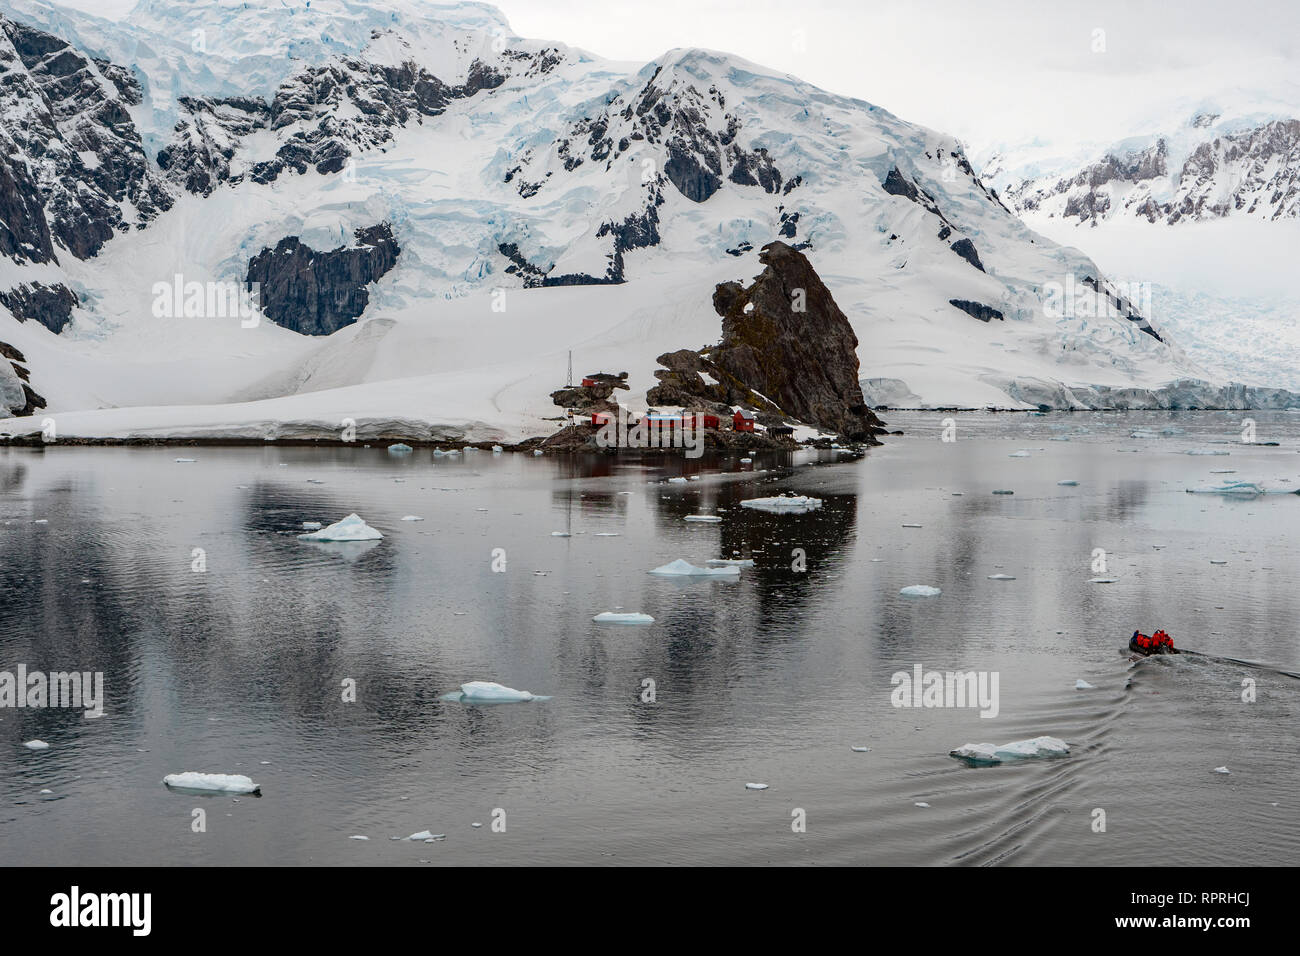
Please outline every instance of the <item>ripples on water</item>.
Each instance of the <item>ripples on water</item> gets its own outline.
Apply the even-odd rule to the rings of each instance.
[[[1230,501],[1182,493],[1230,467],[1239,479],[1300,479],[1295,416],[1257,413],[1259,437],[1280,447],[1240,446],[1240,415],[956,415],[957,442],[940,442],[943,414],[887,414],[907,434],[851,463],[830,454],[674,459],[388,456],[382,449],[204,448],[182,452],[163,448],[0,449],[0,668],[103,670],[108,706],[99,721],[68,710],[0,710],[0,839],[8,863],[510,863],[1235,864],[1292,862],[1299,847],[1296,720],[1300,655],[1295,641],[1298,497]],[[927,670],[990,670],[1000,675],[1000,713],[892,707],[890,676],[920,663]],[[1069,757],[974,769],[946,755],[966,741],[1002,743],[1046,733],[1070,742]],[[161,777],[184,769],[249,774],[263,786],[263,799],[169,794]],[[343,548],[297,541],[303,520],[334,521],[355,510],[387,535],[381,543]],[[1188,656],[1130,664],[1120,650],[1131,630],[1165,627],[1183,646],[1263,667]],[[664,580],[644,573],[673,559],[754,558],[737,582]],[[494,680],[553,698],[531,705],[472,707],[439,699],[470,679]],[[803,516],[741,510],[739,500],[791,491],[824,499],[823,509]],[[603,610],[647,611],[651,627],[596,627],[590,618]],[[1091,584],[1094,548],[1106,548],[1112,585]],[[905,599],[898,589],[918,582],[942,588],[937,599]],[[425,829],[448,836],[434,845],[389,840]],[[208,833],[189,831],[194,806],[208,810]],[[684,515],[717,511],[722,524],[686,523]],[[807,833],[791,832],[793,809],[807,812]],[[343,680],[356,680],[358,703],[341,701]],[[1191,447],[1226,449],[1228,456],[1185,456]],[[496,808],[506,811],[506,833],[490,830]],[[495,548],[505,549],[506,572],[491,571]],[[1246,677],[1255,679],[1256,702],[1241,701]],[[645,679],[655,681],[656,703],[641,702]],[[1106,811],[1106,833],[1092,832],[1095,809]],[[794,548],[806,552],[807,572],[793,571]],[[207,572],[193,572],[194,549],[203,549]],[[20,746],[35,737],[52,745],[39,753]]]

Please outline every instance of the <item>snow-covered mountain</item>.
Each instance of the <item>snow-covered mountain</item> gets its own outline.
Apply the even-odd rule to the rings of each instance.
[[[1290,400],[1223,389],[1225,378],[1197,366],[1143,312],[1143,300],[1105,276],[1089,258],[1031,231],[979,180],[955,139],[724,53],[677,49],[644,66],[607,61],[561,44],[520,39],[489,5],[393,0],[171,3],[143,0],[123,22],[106,21],[38,0],[0,0],[0,340],[24,359],[0,363],[0,399],[31,411],[33,389],[62,435],[215,434],[273,437],[337,429],[344,420],[436,437],[507,438],[551,431],[570,349],[580,370],[628,371],[633,403],[653,385],[658,354],[717,341],[719,322],[709,303],[716,283],[756,275],[758,248],[777,237],[804,251],[855,327],[868,401],[948,406],[1129,402]],[[257,282],[259,301],[245,302],[248,282]]]

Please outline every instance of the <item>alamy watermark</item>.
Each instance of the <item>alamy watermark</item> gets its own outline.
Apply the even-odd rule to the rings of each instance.
[[[926,671],[918,662],[911,673],[900,671],[892,674],[891,683],[894,688],[890,695],[891,704],[897,708],[917,707],[922,708],[980,708],[980,718],[994,718],[1000,711],[999,696],[1000,673],[996,671],[982,671],[952,672]]]
[[[171,282],[160,281],[153,284],[151,291],[153,296],[152,315],[159,318],[239,318],[241,328],[254,328],[260,324],[260,282],[245,283],[236,281],[185,281],[183,274],[175,273]]]
[[[700,458],[703,453],[707,415],[656,416],[647,415],[633,422],[626,406],[620,403],[616,416],[606,413],[596,435],[596,446],[603,448],[682,448],[686,458]]]
[[[56,672],[28,671],[26,664],[19,664],[15,671],[0,671],[0,708],[84,708],[86,720],[103,716],[103,672]]]

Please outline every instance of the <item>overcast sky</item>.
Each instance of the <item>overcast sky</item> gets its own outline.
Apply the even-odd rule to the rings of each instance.
[[[645,62],[676,46],[697,46],[726,51],[803,78],[829,90],[865,99],[910,120],[955,134],[975,151],[997,142],[1019,143],[1039,138],[1063,145],[1107,144],[1167,115],[1171,101],[1188,102],[1239,87],[1238,99],[1269,91],[1285,102],[1300,100],[1300,1],[1294,0],[1179,0],[983,0],[653,0],[501,0],[497,3],[520,36],[562,41],[610,58]],[[122,15],[135,0],[63,0],[102,15]]]

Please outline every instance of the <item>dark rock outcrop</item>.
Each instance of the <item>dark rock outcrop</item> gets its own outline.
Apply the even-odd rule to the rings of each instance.
[[[858,379],[857,336],[804,254],[777,240],[761,248],[760,259],[766,270],[747,288],[735,281],[717,285],[712,305],[723,319],[721,343],[698,353],[682,350],[659,356],[664,369],[655,373],[661,384],[646,394],[649,403],[729,410],[732,405],[746,405],[771,416],[798,420],[856,441],[873,442],[884,426],[865,404]]]
[[[400,249],[387,222],[356,232],[356,245],[321,253],[305,245],[296,237],[285,237],[273,249],[265,248],[249,262],[246,283],[259,285],[259,302],[264,315],[277,324],[306,335],[328,335],[356,321],[363,313],[369,301],[369,286],[394,267]]]
[[[6,292],[0,291],[0,304],[7,308],[18,321],[36,320],[56,334],[61,332],[71,319],[71,310],[79,303],[76,295],[63,284],[44,285],[38,281],[28,284],[21,284]]]
[[[1002,312],[984,304],[968,300],[950,299],[949,303],[955,307],[980,320],[987,323],[993,319],[1004,320],[1004,316]]]
[[[23,354],[16,348],[4,342],[0,342],[0,417],[20,417],[29,416],[46,407],[46,400],[35,392],[29,384],[30,374],[24,364],[26,360]]]
[[[964,238],[952,243],[951,248],[952,251],[960,256],[973,266],[982,272],[985,270],[979,257],[973,242],[968,238]]]
[[[149,161],[127,107],[137,102],[139,92],[128,72],[85,56],[62,39],[0,16],[0,114],[6,116],[0,132],[0,252],[22,261],[55,262],[55,246],[61,246],[79,259],[92,258],[113,235],[146,224],[174,203],[171,195]]]

